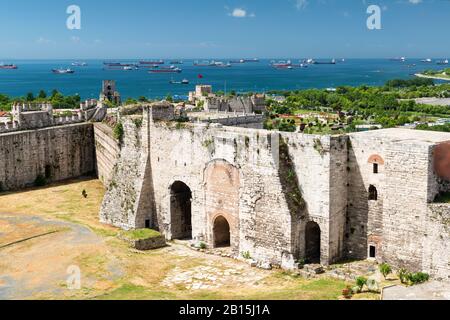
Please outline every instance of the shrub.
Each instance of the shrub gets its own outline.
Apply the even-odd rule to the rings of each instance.
[[[384,277],[386,279],[389,274],[391,274],[392,270],[391,266],[388,264],[386,263],[384,263],[380,265],[379,268],[380,271]]]
[[[417,272],[419,273],[409,273],[407,277],[409,281],[412,285],[420,284],[428,281],[430,277],[429,274],[421,272]]]
[[[402,284],[408,284],[408,279],[409,273],[406,269],[402,268],[398,271],[398,276]]]
[[[113,130],[113,134],[114,138],[120,141],[122,140],[124,134],[124,130],[123,125],[122,123],[117,123]]]
[[[367,278],[363,277],[358,277],[356,280],[356,285],[359,289],[359,291],[357,292],[362,292],[363,288],[367,283]]]
[[[306,263],[306,259],[300,259],[295,262],[297,263],[299,268],[302,269],[303,269]]]
[[[242,256],[243,258],[248,260],[252,258],[250,252],[248,251],[244,252],[242,252]]]
[[[47,184],[47,180],[46,179],[43,175],[39,174],[36,178],[34,182],[34,185],[38,187],[45,186]]]

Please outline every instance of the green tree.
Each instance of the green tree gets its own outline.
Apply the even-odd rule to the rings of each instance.
[[[391,266],[389,264],[385,263],[384,263],[379,266],[379,269],[385,279],[386,279],[389,274],[391,274],[392,270]]]
[[[26,97],[26,101],[31,102],[35,100],[34,95],[32,92],[28,92],[30,93],[27,93]]]
[[[38,98],[42,99],[46,99],[47,97],[47,95],[45,91],[44,90],[40,90],[38,97]]]

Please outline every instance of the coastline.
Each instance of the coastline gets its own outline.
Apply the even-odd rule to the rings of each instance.
[[[419,73],[415,74],[416,77],[422,78],[426,78],[439,80],[450,81],[450,76],[446,78],[445,77],[435,76],[427,75]]]

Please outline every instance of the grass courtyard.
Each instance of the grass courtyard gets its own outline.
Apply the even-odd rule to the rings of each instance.
[[[246,264],[231,259],[208,255],[175,243],[165,248],[147,252],[133,250],[117,237],[120,230],[98,223],[98,213],[104,192],[102,184],[96,179],[84,179],[18,192],[0,194],[0,246],[11,244],[0,250],[0,299],[210,299],[250,299],[298,300],[339,299],[347,283],[326,277],[309,280],[281,270],[266,271],[252,268]],[[71,291],[67,286],[67,267],[77,265],[81,272],[81,289]],[[377,295],[368,295],[363,298],[374,299]],[[84,189],[88,198],[81,196]],[[29,241],[19,241],[31,237]]]

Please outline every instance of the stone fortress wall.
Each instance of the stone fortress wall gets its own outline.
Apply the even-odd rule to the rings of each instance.
[[[432,203],[439,192],[448,191],[448,184],[434,171],[435,148],[450,140],[450,134],[394,129],[338,136],[318,136],[293,133],[283,133],[237,127],[225,127],[220,124],[191,123],[180,126],[164,120],[164,113],[161,108],[157,109],[158,119],[153,119],[152,108],[145,108],[141,126],[137,126],[134,120],[124,118],[125,135],[101,211],[101,221],[127,229],[150,227],[159,228],[169,240],[187,237],[215,248],[222,235],[217,221],[226,220],[229,226],[230,244],[236,257],[247,251],[260,265],[271,264],[291,268],[299,260],[316,261],[326,265],[347,258],[365,259],[370,258],[418,271],[425,271],[437,277],[447,279],[450,274],[448,242],[450,205]]]
[[[99,104],[93,100],[89,100],[80,104],[80,109],[70,115],[66,115],[54,114],[54,110],[52,105],[48,103],[36,104],[13,104],[11,113],[12,117],[12,120],[0,124],[0,133],[4,133],[43,128],[54,126],[65,125],[85,122],[88,121],[100,121],[106,114],[106,108]]]
[[[39,176],[49,182],[59,181],[95,173],[95,160],[94,137],[92,124],[86,123],[75,124],[34,130],[20,131],[0,134],[0,191],[16,190],[33,185]]]
[[[250,252],[253,258],[263,263],[280,264],[293,267],[294,261],[304,256],[305,244],[301,237],[308,222],[315,221],[323,231],[319,259],[324,265],[342,259],[339,248],[343,246],[343,239],[327,233],[331,230],[339,230],[342,235],[345,219],[345,204],[330,200],[331,194],[345,188],[345,184],[330,185],[331,169],[336,167],[331,163],[332,159],[342,160],[340,154],[345,154],[346,140],[341,137],[304,136],[290,133],[281,134],[263,130],[223,127],[219,124],[188,124],[183,128],[177,128],[174,124],[152,120],[151,109],[147,108],[142,127],[138,128],[131,119],[124,121],[125,134],[121,153],[106,195],[101,212],[101,221],[126,229],[141,228],[150,225],[163,231],[169,239],[177,238],[180,220],[174,213],[174,196],[171,189],[175,183],[181,182],[191,190],[192,239],[214,246],[214,220],[223,216],[230,224],[232,249],[237,256],[244,252]],[[308,207],[292,206],[283,185],[288,171],[297,172],[299,176],[291,181],[303,191],[301,196]],[[278,163],[279,146],[283,143],[289,146],[292,159],[290,164]],[[338,175],[346,175],[346,168],[341,164]],[[330,212],[335,219],[329,220]]]
[[[174,108],[165,104],[144,107],[144,116],[125,116],[121,119],[124,129],[123,139],[119,142],[113,138],[111,128],[101,123],[67,124],[0,134],[0,185],[2,190],[15,190],[33,184],[38,176],[44,176],[49,181],[58,181],[87,174],[96,170],[107,189],[100,214],[101,221],[126,229],[150,227],[160,229],[168,239],[192,238],[197,244],[202,242],[212,247],[230,245],[236,257],[248,252],[261,266],[271,264],[291,268],[301,259],[326,265],[348,258],[362,259],[371,258],[413,271],[426,271],[437,278],[448,279],[450,272],[449,228],[450,222],[450,205],[434,203],[436,196],[450,190],[450,134],[399,129],[391,129],[337,136],[322,136],[276,132],[257,129],[224,126],[219,123],[177,123],[173,121]]]

